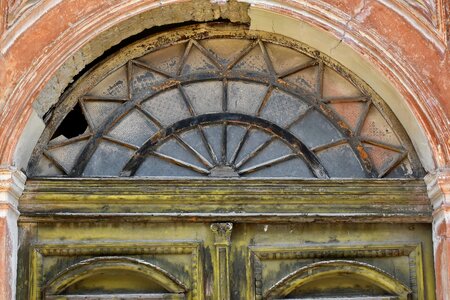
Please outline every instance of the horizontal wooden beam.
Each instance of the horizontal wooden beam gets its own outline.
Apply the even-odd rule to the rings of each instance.
[[[80,219],[95,219],[126,218],[132,220],[163,221],[183,218],[190,221],[221,220],[258,222],[267,220],[280,221],[333,221],[376,222],[380,221],[403,222],[431,222],[431,207],[423,180],[373,180],[293,180],[271,179],[266,180],[238,179],[203,180],[195,179],[172,180],[168,179],[69,179],[49,179],[29,180],[20,201],[21,221],[33,220]]]
[[[45,300],[70,300],[81,299],[85,300],[87,299],[92,300],[111,299],[109,300],[115,299],[119,300],[124,299],[130,300],[141,299],[167,299],[180,300],[185,299],[185,295],[179,294],[163,293],[158,294],[121,294],[99,295],[58,295],[46,296]]]

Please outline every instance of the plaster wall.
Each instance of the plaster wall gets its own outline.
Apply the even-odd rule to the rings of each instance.
[[[450,167],[450,100],[450,57],[447,22],[450,3],[444,0],[430,0],[432,9],[425,17],[402,1],[349,0],[339,1],[280,0],[276,1],[173,1],[110,1],[106,0],[92,1],[67,0],[13,1],[1,0],[0,5],[3,14],[0,23],[0,164],[9,169],[11,165],[23,170],[44,126],[43,117],[65,89],[82,70],[109,49],[123,40],[144,30],[157,31],[163,26],[192,22],[212,21],[221,19],[250,24],[251,29],[262,30],[282,34],[301,41],[323,52],[341,63],[368,83],[387,103],[407,130],[426,170],[448,185],[449,180],[448,171]],[[438,188],[443,201],[436,202],[435,241],[438,299],[448,299],[450,260],[448,189]],[[8,205],[2,215],[0,246],[3,254],[10,247],[17,247],[15,221],[11,217],[15,209]],[[12,265],[0,280],[6,300],[14,294],[14,249],[11,257],[4,255],[2,263]],[[430,198],[434,199],[434,194],[430,192]]]

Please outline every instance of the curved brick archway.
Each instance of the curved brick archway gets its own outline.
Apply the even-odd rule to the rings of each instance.
[[[43,127],[42,117],[73,78],[87,65],[109,48],[126,38],[149,28],[192,21],[200,22],[221,19],[250,24],[251,28],[279,33],[301,40],[328,54],[359,75],[384,97],[407,130],[429,175],[430,197],[436,210],[435,223],[437,286],[439,299],[445,299],[450,269],[449,214],[448,201],[449,196],[450,138],[449,122],[450,104],[447,97],[450,92],[450,58],[447,33],[445,0],[430,1],[428,10],[413,5],[409,6],[401,1],[251,1],[162,1],[49,1],[2,1],[0,7],[3,11],[2,28],[0,71],[0,164],[9,169],[24,166]],[[11,199],[19,197],[13,178],[20,178],[19,185],[23,177],[7,171],[1,191],[5,196],[5,214],[16,204]],[[8,273],[0,276],[14,277],[13,259],[6,257],[6,263],[11,265]],[[16,284],[11,280],[3,295],[12,295],[8,287]],[[0,227],[6,231],[15,229],[6,225]],[[8,237],[14,241],[14,235]]]

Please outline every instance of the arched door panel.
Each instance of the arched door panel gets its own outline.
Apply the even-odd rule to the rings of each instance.
[[[43,289],[44,299],[185,299],[187,288],[183,283],[161,268],[142,260],[125,257],[98,257],[85,260],[73,265],[56,275],[54,279],[50,280]]]

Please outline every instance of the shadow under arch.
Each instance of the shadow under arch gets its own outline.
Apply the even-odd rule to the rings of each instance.
[[[157,284],[166,290],[171,294],[183,295],[189,290],[186,286],[168,272],[161,268],[143,260],[139,259],[124,257],[97,257],[84,260],[59,273],[47,283],[43,290],[43,295],[47,296],[58,295],[64,292],[66,289],[80,281],[89,277],[99,271],[116,270],[134,272],[149,279],[147,281]]]
[[[408,287],[380,269],[365,263],[353,261],[339,260],[333,260],[314,263],[310,264],[295,271],[280,280],[265,292],[263,299],[274,299],[286,297],[296,289],[314,281],[331,276],[337,276],[345,274],[349,274],[366,280],[379,288],[396,296],[400,300],[407,300],[411,299],[412,292]]]

